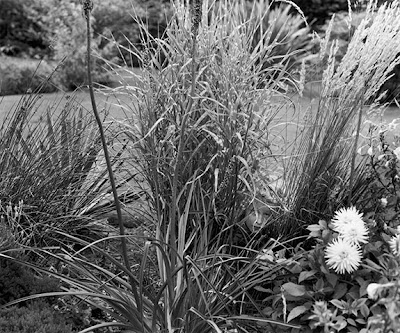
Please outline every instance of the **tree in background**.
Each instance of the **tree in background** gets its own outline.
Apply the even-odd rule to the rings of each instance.
[[[166,27],[168,14],[170,11],[169,0],[160,1],[154,0],[147,1],[139,0],[123,1],[125,0],[105,0],[95,6],[93,12],[93,16],[95,21],[93,27],[95,36],[100,36],[99,52],[102,57],[108,60],[121,64],[127,64],[131,66],[139,66],[138,60],[134,58],[130,52],[123,49],[131,49],[133,44],[136,48],[142,43],[139,26],[137,20],[142,20],[148,26],[148,30],[153,37],[161,37]],[[118,50],[115,46],[115,42],[122,47]]]
[[[36,21],[30,18],[25,6],[25,2],[21,0],[0,0],[0,54],[3,53],[7,55],[20,56],[22,55],[33,56],[37,54],[43,54],[47,46],[42,34],[41,27]]]
[[[330,19],[333,14],[344,11],[348,11],[349,0],[293,0],[301,9],[305,15],[308,19],[309,23],[316,27],[320,26]],[[357,11],[364,10],[366,5],[369,2],[366,0],[350,0],[352,10]],[[378,5],[382,4],[386,2],[392,2],[392,0],[378,0]]]

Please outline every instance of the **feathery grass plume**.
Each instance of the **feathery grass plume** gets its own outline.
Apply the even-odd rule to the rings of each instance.
[[[291,150],[292,155],[283,160],[284,170],[284,186],[285,192],[284,205],[289,213],[277,217],[280,223],[276,233],[288,236],[300,231],[301,227],[322,216],[330,215],[347,201],[346,197],[352,168],[351,163],[353,156],[354,135],[358,111],[364,107],[362,102],[373,100],[382,84],[390,77],[392,69],[399,63],[400,43],[398,36],[400,28],[400,10],[398,2],[389,5],[382,5],[375,14],[371,4],[368,8],[366,16],[356,30],[345,55],[340,63],[336,66],[334,56],[337,46],[333,43],[329,54],[327,66],[323,74],[322,90],[319,102],[315,109],[311,109],[309,122],[301,127],[301,134]],[[368,185],[363,170],[365,170],[365,159],[357,160],[351,192],[353,205],[357,205]],[[374,111],[374,103],[368,109]]]
[[[192,20],[192,30],[193,38],[195,39],[198,33],[200,22],[201,24],[202,16],[202,11],[203,1],[201,0],[190,0],[190,9]]]
[[[303,60],[301,64],[300,73],[299,79],[298,90],[300,97],[303,97],[304,89],[305,89],[306,75],[306,63],[304,59]]]
[[[30,218],[25,212],[26,208],[22,200],[14,205],[10,202],[0,202],[0,252],[21,246],[28,246],[32,244],[32,239],[37,236],[38,229]]]
[[[0,253],[5,253],[6,250],[16,247],[16,244],[20,244],[21,241],[25,241],[29,245],[29,238],[31,235],[24,232],[22,234],[17,232],[22,230],[16,230],[19,225],[18,220],[21,215],[22,209],[17,209],[21,207],[21,203],[14,211],[12,206],[9,203],[5,205],[0,201]],[[22,236],[21,239],[16,240],[16,236]],[[15,229],[12,227],[17,227]],[[25,229],[21,231],[25,231]]]

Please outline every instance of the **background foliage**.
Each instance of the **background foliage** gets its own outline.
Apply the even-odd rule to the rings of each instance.
[[[51,0],[35,0],[29,1],[15,0],[0,0],[0,54],[19,57],[44,59],[53,67],[62,62],[52,80],[54,85],[66,90],[72,90],[86,84],[85,59],[83,46],[85,39],[83,32],[85,23],[81,20],[81,12],[78,0],[69,1]],[[160,1],[154,0],[136,0],[126,1],[120,0],[112,1],[96,1],[92,15],[93,40],[92,45],[94,50],[102,60],[97,59],[95,68],[94,81],[104,85],[110,85],[112,81],[103,60],[112,62],[120,65],[139,66],[139,61],[136,55],[128,51],[142,43],[140,33],[137,19],[142,20],[145,24],[152,37],[162,36],[165,30],[167,20],[171,15],[171,3],[167,0]],[[296,0],[295,2],[302,11],[313,28],[319,31],[334,12],[348,12],[348,0],[332,0],[328,1],[314,0],[310,1]],[[3,79],[3,85],[2,94],[16,94],[25,91],[26,82],[19,81],[31,76],[32,70],[21,66],[17,63],[5,69],[0,69]],[[363,10],[366,1],[352,1],[352,9],[356,11]],[[339,33],[338,37],[342,42],[344,48],[348,45],[349,33]],[[388,87],[394,94],[398,88],[393,79]],[[254,0],[248,0],[249,7],[253,4]],[[292,9],[291,14],[298,14],[296,9]],[[274,6],[280,2],[270,2]],[[122,46],[118,50],[114,44]],[[37,82],[31,82],[34,87]],[[307,48],[314,46],[310,43]],[[15,84],[11,81],[15,78]]]
[[[0,0],[0,52],[9,55],[18,55],[24,53],[30,56],[39,55],[43,55],[46,51],[47,45],[40,26],[35,19],[29,17],[29,12],[25,6],[27,1],[17,0]]]

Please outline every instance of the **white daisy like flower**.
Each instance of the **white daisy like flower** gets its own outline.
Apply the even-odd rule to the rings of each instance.
[[[332,222],[333,230],[338,231],[336,232],[342,233],[342,229],[347,225],[360,225],[364,226],[364,222],[362,218],[363,214],[358,211],[355,207],[350,207],[348,208],[343,208],[337,211],[336,212],[332,220]]]
[[[388,202],[387,198],[381,198],[380,200],[382,207],[386,207],[388,203]]]
[[[361,262],[361,253],[360,249],[356,246],[350,243],[344,239],[339,237],[331,242],[327,247],[325,251],[325,256],[327,265],[338,273],[343,274],[346,272],[351,273],[355,271],[359,266]]]
[[[354,245],[358,245],[361,243],[368,243],[368,230],[365,225],[363,222],[363,224],[359,223],[355,223],[351,224],[344,224],[340,231],[340,237],[352,244]]]
[[[389,246],[392,253],[396,256],[400,255],[400,234],[396,234],[398,235],[393,236],[389,242]]]

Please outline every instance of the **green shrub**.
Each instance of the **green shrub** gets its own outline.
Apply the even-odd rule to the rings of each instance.
[[[42,332],[51,333],[79,331],[86,326],[97,324],[102,318],[103,314],[99,313],[93,312],[91,307],[78,302],[74,299],[67,297],[62,298],[56,297],[47,297],[40,299],[31,299],[20,301],[20,299],[44,293],[61,292],[61,284],[59,278],[54,278],[49,275],[38,276],[29,268],[14,261],[0,257],[0,332]],[[11,302],[15,302],[17,304],[10,307],[1,307]],[[54,265],[53,272],[59,267],[61,272],[65,267]]]
[[[391,230],[384,230],[376,225],[373,219],[367,218],[353,206],[336,213],[333,219],[329,221],[321,220],[317,224],[308,226],[310,233],[309,238],[315,241],[312,250],[306,250],[300,246],[293,248],[284,247],[281,251],[269,248],[255,259],[266,272],[279,267],[285,267],[270,280],[265,284],[260,285],[257,289],[262,292],[263,301],[269,304],[263,311],[266,315],[275,319],[284,318],[287,323],[300,324],[303,332],[338,332],[344,330],[348,332],[387,332],[367,330],[369,320],[383,318],[385,305],[388,309],[388,321],[392,319],[389,313],[389,297],[376,302],[370,296],[368,289],[369,283],[393,281],[394,288],[399,275],[398,264],[399,260],[396,254],[388,251],[388,245],[393,234]],[[337,227],[350,222],[358,231],[351,236],[358,235],[349,242],[345,227],[341,232]],[[290,258],[283,257],[285,252],[291,252]],[[377,323],[384,327],[383,320]],[[271,264],[271,260],[277,263]],[[344,256],[345,252],[349,257]]]
[[[78,88],[81,88],[88,85],[86,65],[87,62],[85,56],[85,46],[83,43],[76,51],[62,61],[58,67],[57,71],[54,76],[59,87],[67,91],[72,91]],[[111,84],[111,77],[104,68],[100,67],[101,61],[96,61],[96,58],[92,63],[92,68],[94,68],[93,75],[93,80],[94,84],[102,86],[107,86]]]
[[[284,65],[289,76],[298,70],[303,61],[310,58],[312,45],[311,40],[311,29],[306,23],[302,12],[292,12],[293,6],[285,4],[272,7],[268,1],[256,0],[251,8],[247,7],[247,16],[252,24],[256,24],[251,47],[251,52],[260,48],[270,49],[265,55],[263,59],[259,59],[263,70],[272,72],[271,75],[275,75],[272,70],[277,67],[277,73],[281,73],[282,65]],[[270,31],[269,35],[263,35],[265,31]],[[262,18],[260,23],[259,21],[260,16]]]
[[[33,272],[25,267],[10,260],[0,258],[0,306],[17,299],[35,294],[49,292],[59,291],[59,281],[53,278],[47,277],[36,277]]]
[[[48,304],[43,301],[35,301],[30,303],[25,307],[13,307],[6,309],[0,310],[0,333],[67,333],[75,332],[72,327],[62,315],[56,311]]]
[[[293,0],[301,9],[304,13],[310,23],[313,23],[317,25],[322,24],[328,19],[335,13],[341,11],[346,11],[348,8],[348,0],[330,0],[326,1],[320,0]]]
[[[161,1],[119,1],[103,1],[100,5],[94,7],[93,13],[94,21],[93,25],[95,36],[100,35],[102,36],[99,46],[99,52],[102,58],[121,65],[126,64],[133,67],[138,67],[140,64],[138,58],[129,51],[133,46],[138,47],[141,43],[140,29],[137,18],[140,18],[147,26],[150,33],[153,37],[161,37],[165,30],[170,10],[169,1],[159,2]],[[115,47],[116,43],[120,48]]]
[[[46,42],[43,36],[43,32],[41,28],[34,19],[30,18],[29,15],[24,6],[26,2],[19,0],[0,0],[0,54],[2,53],[15,56],[24,54],[30,56],[43,55],[46,47]]]
[[[62,63],[59,67],[57,75],[57,81],[64,89],[71,90],[87,84],[87,78],[85,48],[86,38],[85,34],[86,28],[85,22],[81,20],[81,10],[79,1],[60,2],[55,0],[48,1],[40,0],[33,0],[23,4],[30,19],[35,21],[42,31],[43,38],[48,46],[46,54],[53,60]],[[116,42],[129,49],[131,43],[139,44],[140,40],[138,25],[133,18],[136,14],[146,22],[154,35],[161,35],[165,27],[165,21],[164,12],[167,5],[161,4],[157,1],[142,3],[127,1],[104,1],[95,3],[92,20],[93,33],[92,44],[93,50],[104,59],[118,63],[126,62],[134,66],[138,65],[137,58],[129,56],[129,52],[111,47]],[[102,65],[101,61],[97,58],[96,63],[93,67],[94,82],[107,85],[110,81],[107,71]]]
[[[39,87],[43,93],[56,92],[58,81],[53,79],[54,83],[49,82],[48,84],[44,84],[48,77],[53,73],[53,69],[47,62],[43,61],[39,62],[20,59],[7,58],[3,56],[0,56],[0,95],[24,94],[28,91],[36,91]]]
[[[314,25],[317,29],[320,25],[324,24],[327,19],[330,19],[333,14],[344,11],[348,11],[349,0],[294,0],[293,2],[297,4],[301,9],[304,13],[307,18],[309,23]],[[350,1],[352,10],[356,11],[360,10],[364,10],[368,2],[369,1],[354,1]],[[379,0],[376,2],[380,5],[386,3],[391,3],[393,0]]]
[[[349,44],[355,31],[360,23],[366,16],[366,10],[360,10],[362,11],[353,12],[350,19],[348,12],[343,12],[335,13],[332,30],[330,34],[332,41],[337,41],[338,50],[335,56],[336,61],[339,63],[346,52]],[[392,71],[391,75],[394,75],[385,81],[377,93],[375,97],[377,97],[384,93],[386,94],[384,98],[381,99],[381,102],[392,102],[394,98],[397,98],[400,93],[400,86],[399,82],[400,72],[400,66],[395,66]],[[324,34],[331,23],[329,19],[320,29]],[[368,24],[371,25],[374,19],[372,15]]]
[[[30,18],[35,20],[43,32],[43,37],[49,46],[48,51],[48,56],[59,65],[57,72],[57,81],[61,87],[70,91],[87,84],[86,59],[86,38],[85,34],[86,30],[86,25],[82,19],[82,13],[79,1],[60,2],[56,0],[47,1],[39,0],[34,0],[25,4]],[[95,68],[94,77],[94,82],[105,83],[109,81],[105,71],[98,65],[92,67]],[[92,47],[96,51],[100,39],[98,38],[93,40]]]

